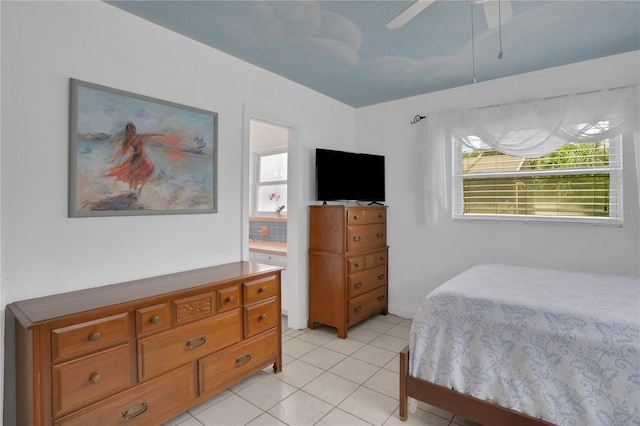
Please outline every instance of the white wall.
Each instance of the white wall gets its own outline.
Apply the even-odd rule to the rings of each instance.
[[[320,145],[353,146],[355,114],[351,107],[155,25],[100,1],[74,2],[2,2],[1,65],[2,105],[1,209],[2,230],[2,316],[5,304],[13,301],[239,260],[242,256],[243,209],[247,207],[242,198],[244,111],[248,108],[267,119],[273,110],[280,121],[296,129],[296,156],[297,204],[290,212],[289,247],[298,264],[289,266],[289,276],[296,277],[298,303],[306,304],[307,206],[313,198],[312,149]],[[142,216],[99,218],[67,218],[69,77],[212,111],[219,113],[218,214]],[[12,424],[12,354],[7,346],[6,424]],[[299,314],[306,322],[306,308],[301,308]],[[12,329],[8,326],[7,341],[12,342]]]
[[[3,318],[5,304],[12,301],[237,260],[243,258],[242,237],[249,211],[243,198],[243,181],[249,117],[257,117],[292,127],[294,136],[290,142],[291,177],[299,183],[290,189],[289,232],[289,275],[297,287],[298,322],[306,320],[308,225],[308,205],[314,199],[313,150],[317,147],[373,152],[387,155],[390,262],[390,310],[411,317],[421,296],[447,278],[473,264],[490,261],[631,273],[636,272],[639,255],[639,214],[626,216],[623,229],[567,225],[479,223],[455,223],[444,217],[435,228],[423,228],[416,213],[420,198],[415,150],[419,147],[420,125],[409,125],[411,118],[418,113],[549,96],[638,82],[638,53],[416,97],[357,110],[98,1],[84,2],[0,2],[1,9],[1,198],[0,298]],[[213,111],[219,113],[218,214],[209,215],[142,216],[109,218],[67,218],[68,112],[70,77]],[[625,161],[625,210],[638,213],[638,195],[632,162]],[[5,422],[12,425],[12,350],[7,345],[6,398]],[[10,323],[6,341],[12,342]]]
[[[624,227],[612,227],[566,224],[467,222],[452,221],[449,209],[432,229],[423,225],[420,207],[424,199],[420,190],[420,144],[429,143],[422,137],[425,122],[408,124],[416,114],[498,104],[615,87],[638,83],[640,58],[639,51],[627,54],[477,84],[358,109],[356,113],[356,144],[359,151],[386,154],[387,195],[389,226],[388,232],[390,272],[390,311],[408,317],[413,316],[423,296],[447,279],[475,264],[492,262],[610,273],[639,274],[640,214],[634,150],[630,139],[624,141]],[[450,172],[450,152],[448,148],[448,167]]]

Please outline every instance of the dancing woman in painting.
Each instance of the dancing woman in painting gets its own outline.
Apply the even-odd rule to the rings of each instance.
[[[114,162],[118,161],[120,162],[111,168],[105,177],[113,177],[117,180],[127,183],[130,189],[136,191],[136,196],[140,196],[143,187],[152,177],[155,169],[154,165],[144,151],[144,145],[152,138],[156,136],[165,136],[162,134],[154,134],[148,133],[142,134],[138,134],[134,123],[128,123],[125,128],[124,136],[120,142],[120,146],[113,159]]]

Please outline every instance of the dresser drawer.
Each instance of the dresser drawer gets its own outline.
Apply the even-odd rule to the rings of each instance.
[[[224,312],[232,309],[237,308],[241,305],[241,299],[240,286],[234,286],[217,290],[217,306],[218,312]]]
[[[379,287],[387,284],[387,267],[386,266],[381,266],[359,273],[349,275],[348,280],[349,296],[350,298],[358,296]]]
[[[354,273],[362,271],[366,269],[365,256],[359,256],[357,257],[352,257],[348,259],[348,272],[350,273]]]
[[[374,266],[376,266],[387,265],[388,261],[388,254],[387,250],[386,250],[375,253],[373,256],[374,258]]]
[[[142,339],[138,340],[138,377],[140,381],[148,379],[159,375],[181,365],[192,362],[198,358],[233,344],[242,340],[243,333],[242,322],[242,313],[240,309],[207,318]]]
[[[347,225],[373,224],[376,223],[386,223],[386,208],[374,209],[368,209],[348,208],[347,211]]]
[[[165,330],[171,327],[171,311],[168,303],[161,304],[139,309],[136,310],[136,333],[138,337]]]
[[[352,274],[353,273],[361,272],[367,269],[387,264],[387,249],[374,253],[366,255],[348,258],[348,273]]]
[[[160,424],[188,408],[196,396],[195,375],[193,371],[193,365],[189,364],[156,379],[151,380],[113,397],[106,399],[95,405],[54,422],[55,426],[78,426],[99,425],[103,426],[118,425],[155,425]]]
[[[67,413],[125,389],[130,385],[130,369],[129,346],[125,345],[52,367],[52,392],[53,412],[54,416]]]
[[[386,246],[386,224],[372,224],[374,225],[351,226],[347,228],[347,251],[355,251],[382,248]]]
[[[277,330],[274,330],[226,350],[199,360],[200,394],[215,393],[262,368],[270,362],[274,361],[277,354]]]
[[[281,319],[278,312],[277,300],[275,297],[264,302],[245,307],[244,309],[245,327],[245,338],[253,336],[276,326]]]
[[[52,330],[52,362],[54,363],[95,352],[110,347],[127,342],[129,338],[129,322],[127,313],[117,314],[112,316]]]
[[[386,307],[387,285],[373,290],[367,293],[349,300],[348,323],[353,324],[358,322],[377,312],[381,311]]]
[[[257,280],[245,282],[243,285],[244,290],[244,301],[248,304],[274,296],[279,293],[279,283],[277,275],[273,275]]]

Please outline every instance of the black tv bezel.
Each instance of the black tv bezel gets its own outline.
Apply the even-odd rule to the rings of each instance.
[[[386,201],[386,164],[384,155],[365,153],[359,153],[339,150],[320,148],[316,148],[315,169],[315,189],[316,201],[355,201],[375,203],[381,203]],[[333,184],[329,185],[326,178],[320,182],[322,170],[319,173],[319,166],[324,165],[318,163],[319,157],[319,152],[325,155],[330,155],[339,163],[338,158],[344,161],[351,160],[352,162],[348,168],[343,165],[338,164],[332,169],[342,171],[334,180]],[[375,191],[363,192],[357,188],[362,188],[362,181],[371,180],[370,171],[365,170],[362,164],[365,158],[369,161],[381,161],[375,174],[377,182]],[[344,182],[351,182],[355,184],[345,186]],[[332,188],[331,193],[325,189],[327,188]],[[324,183],[324,190],[320,187]],[[337,192],[336,188],[341,188]]]

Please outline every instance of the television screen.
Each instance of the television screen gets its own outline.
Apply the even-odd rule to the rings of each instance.
[[[385,156],[322,149],[318,148],[316,152],[316,200],[323,201],[351,200],[377,202],[385,201]]]

